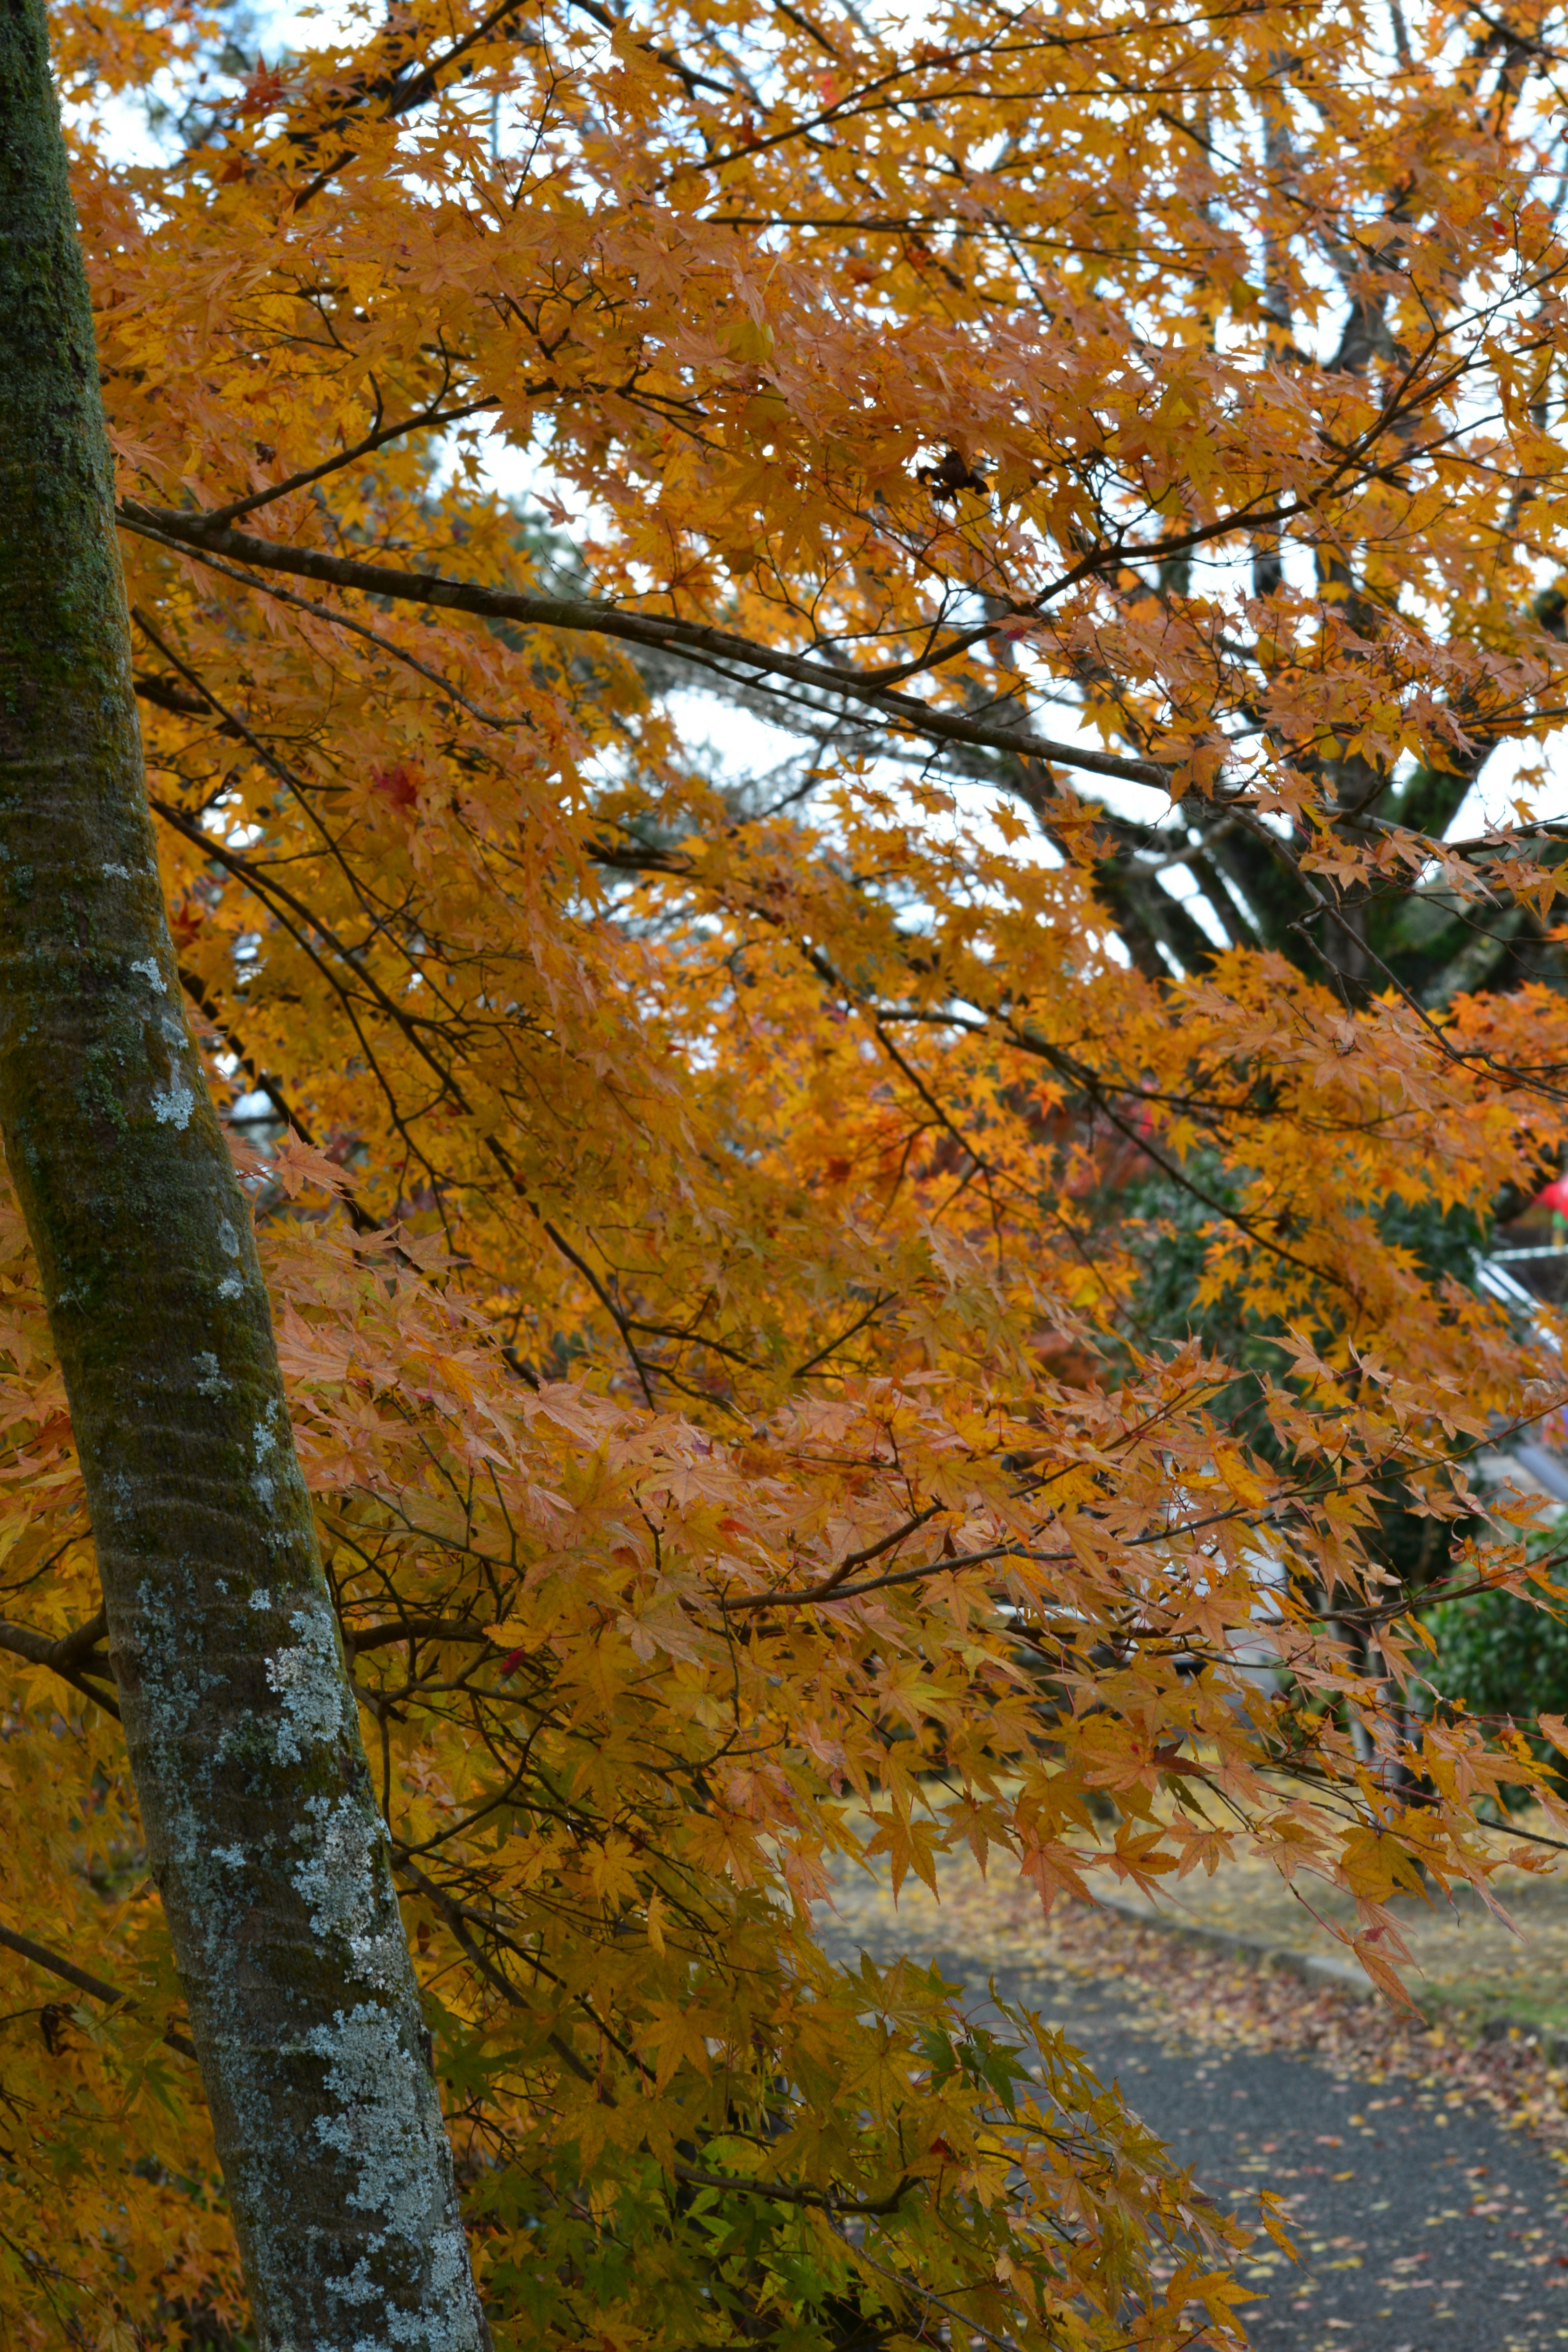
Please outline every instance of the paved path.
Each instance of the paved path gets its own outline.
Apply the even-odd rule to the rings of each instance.
[[[951,1979],[971,1984],[983,2011],[984,1978],[994,1976],[999,1995],[1062,2027],[1223,2206],[1253,2219],[1260,2186],[1280,2193],[1303,2261],[1297,2267],[1269,2247],[1242,2273],[1262,2299],[1247,2309],[1248,2330],[1260,2352],[1561,2352],[1568,2337],[1568,2170],[1523,2133],[1503,2127],[1488,2109],[1459,2101],[1449,2087],[1369,2069],[1360,2077],[1306,2057],[1183,2041],[1176,2020],[1157,2018],[1131,1989],[1062,1968],[1044,1954],[1039,1966],[974,1966],[935,1940],[908,1938]],[[884,1960],[893,1948],[879,1935],[859,1937]]]

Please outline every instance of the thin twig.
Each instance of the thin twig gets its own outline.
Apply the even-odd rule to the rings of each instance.
[[[440,673],[363,623],[323,604],[305,598],[247,572],[228,564],[184,541],[163,540],[172,551],[194,559],[219,574],[341,629],[358,635],[431,683],[468,712],[476,721],[499,732],[533,724],[526,714],[511,720],[484,710],[469,700]],[[157,539],[157,534],[147,532],[148,539]]]
[[[1021,1544],[1003,1543],[973,1553],[942,1557],[931,1562],[894,1571],[851,1585],[839,1585],[837,1574],[821,1586],[790,1592],[775,1592],[719,1599],[718,1605],[722,1612],[847,1601],[864,1594],[1008,1556],[1036,1558]],[[1052,1558],[1071,1558],[1070,1554],[1046,1556]]]

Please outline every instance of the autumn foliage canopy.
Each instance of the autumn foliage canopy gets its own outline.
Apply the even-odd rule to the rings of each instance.
[[[1056,1904],[1121,1879],[1151,1886],[1254,1846],[1357,1897],[1364,1964],[1396,1983],[1393,1890],[1482,1881],[1505,1852],[1476,1802],[1541,1768],[1426,1700],[1423,1642],[1389,1517],[1431,1531],[1447,1591],[1521,1578],[1522,1549],[1469,1494],[1475,1449],[1561,1403],[1542,1334],[1456,1273],[1450,1238],[1538,1191],[1568,1144],[1556,825],[1534,814],[1564,699],[1561,15],[1542,5],[943,5],[905,19],[848,4],[350,1],[276,55],[240,54],[218,10],[69,1],[54,23],[119,486],[148,771],[185,992],[220,1102],[237,1101],[285,1365],[390,1836],[496,2343],[630,2351],[948,2339],[1027,2347],[1231,2341],[1237,2236],[1045,2027],[984,2036],[928,1971],[848,1964],[813,1911],[859,1860],[935,1885],[961,1847]],[[68,1424],[19,1215],[0,1214],[5,1843],[0,2301],[8,2342],[161,2345],[243,2304],[171,1960],[140,1850]],[[1196,1271],[1181,1328],[1150,1308],[1151,1266],[1181,1245]],[[21,1938],[135,2001],[114,2011],[12,1946]],[[714,708],[761,747],[746,772],[706,750]],[[159,161],[123,125],[152,90]]]

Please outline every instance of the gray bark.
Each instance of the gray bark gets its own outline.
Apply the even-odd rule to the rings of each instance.
[[[186,1029],[146,802],[92,322],[71,209],[41,0],[0,0],[0,1129],[38,1260],[83,1467],[116,1677],[153,1872],[165,1905],[252,2299],[255,2333],[267,2352],[477,2352],[487,2335],[473,2287],[426,2032],[310,1507],[295,1453],[249,1216]]]

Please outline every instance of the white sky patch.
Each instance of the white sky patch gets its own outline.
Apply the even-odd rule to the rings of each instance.
[[[1447,837],[1456,842],[1475,836],[1489,825],[1519,823],[1515,799],[1522,797],[1537,819],[1547,820],[1568,816],[1568,742],[1559,731],[1544,748],[1545,784],[1539,789],[1532,781],[1521,784],[1519,772],[1529,763],[1532,765],[1540,747],[1525,742],[1504,742],[1492,753],[1480,775],[1465,798],[1448,829]]]

